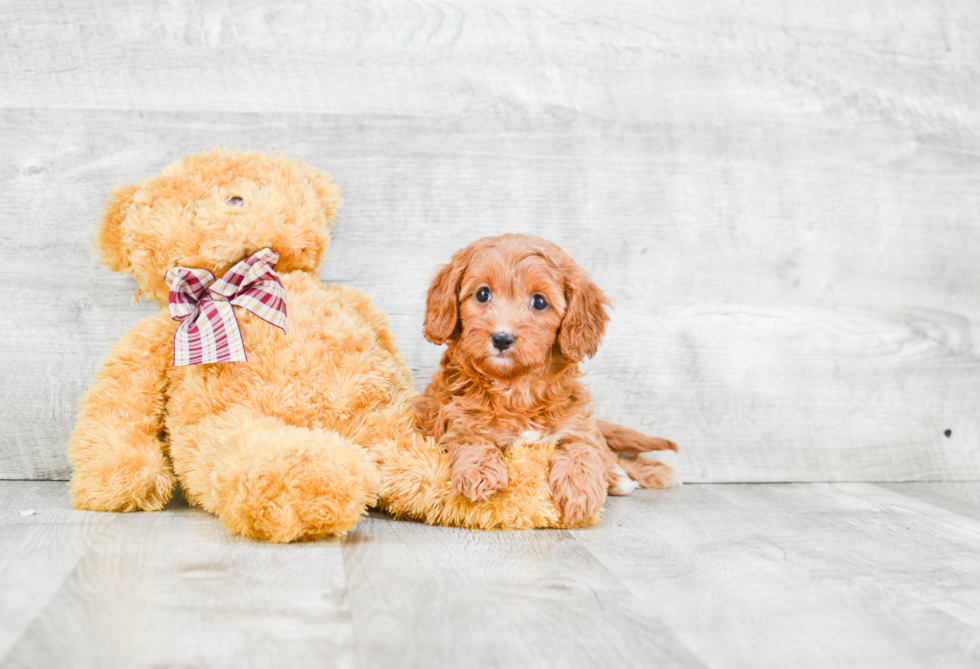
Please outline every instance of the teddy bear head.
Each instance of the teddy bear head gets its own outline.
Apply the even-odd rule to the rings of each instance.
[[[101,261],[114,270],[131,274],[137,281],[142,292],[164,306],[169,296],[164,277],[175,266],[209,270],[216,278],[250,255],[267,247],[279,253],[276,272],[304,271],[315,272],[329,243],[329,230],[342,200],[339,188],[326,176],[308,164],[279,155],[219,149],[186,157],[165,168],[162,173],[136,184],[125,184],[112,189],[96,238],[95,246],[101,253]]]

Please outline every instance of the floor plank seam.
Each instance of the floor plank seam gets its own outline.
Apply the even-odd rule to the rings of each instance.
[[[36,620],[42,618],[51,602],[57,598],[65,584],[74,576],[85,558],[96,544],[100,541],[106,532],[119,518],[114,513],[110,520],[101,527],[85,547],[72,567],[59,582],[57,587],[53,590],[49,599],[30,622],[24,627],[20,634],[10,645],[8,650],[0,660],[0,669],[4,666],[8,659],[30,630]]]

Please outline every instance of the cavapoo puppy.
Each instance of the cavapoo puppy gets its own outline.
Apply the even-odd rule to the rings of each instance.
[[[434,278],[428,291],[424,336],[434,344],[449,343],[440,367],[423,394],[414,402],[419,431],[435,438],[450,454],[452,490],[476,503],[507,487],[508,473],[501,452],[516,443],[559,442],[550,464],[549,487],[566,525],[574,525],[597,514],[607,494],[629,494],[635,487],[664,488],[674,484],[674,471],[667,465],[637,457],[640,452],[678,448],[674,443],[596,420],[577,363],[595,354],[607,324],[607,299],[581,268],[555,244],[538,237],[519,234],[482,238],[456,253]]]

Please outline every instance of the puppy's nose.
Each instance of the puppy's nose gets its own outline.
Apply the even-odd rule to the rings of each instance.
[[[495,348],[500,351],[503,351],[509,348],[516,341],[516,337],[514,335],[504,332],[497,332],[492,335],[492,341]]]

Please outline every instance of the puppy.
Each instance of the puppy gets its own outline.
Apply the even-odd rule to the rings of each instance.
[[[434,438],[450,454],[452,490],[476,503],[507,487],[508,473],[501,453],[513,444],[555,441],[559,443],[550,463],[549,486],[566,526],[575,525],[597,513],[607,494],[629,494],[635,487],[664,488],[674,484],[674,473],[670,466],[637,457],[640,452],[678,448],[673,442],[647,437],[632,430],[596,420],[577,363],[595,354],[608,321],[606,296],[560,247],[542,238],[515,233],[480,239],[456,253],[435,277],[429,287],[423,335],[433,344],[449,343],[440,367],[414,406],[419,431]]]

